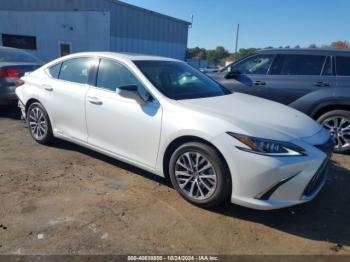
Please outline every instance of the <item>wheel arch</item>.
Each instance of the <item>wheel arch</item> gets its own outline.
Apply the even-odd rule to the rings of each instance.
[[[26,103],[25,105],[25,109],[26,115],[31,104],[35,103],[36,102],[40,103],[41,105],[41,103],[38,99],[34,98],[30,98]]]
[[[171,156],[174,152],[179,146],[189,142],[199,142],[210,146],[214,148],[218,153],[220,157],[224,162],[228,169],[229,170],[227,162],[225,158],[218,148],[213,144],[207,140],[195,135],[185,135],[178,137],[171,141],[166,148],[164,152],[164,154],[162,164],[163,173],[166,178],[169,178],[169,175],[168,168]]]
[[[345,110],[350,112],[350,102],[342,102],[338,101],[334,102],[328,102],[320,105],[312,112],[311,117],[315,120],[316,120],[321,116],[326,113],[335,110]]]
[[[33,98],[28,99],[25,105],[25,113],[27,117],[28,108],[29,110],[30,105],[37,102],[38,103],[42,105],[46,111],[47,114],[51,124],[52,129],[53,127],[53,123],[51,115],[40,100],[36,98],[35,98],[31,97]]]

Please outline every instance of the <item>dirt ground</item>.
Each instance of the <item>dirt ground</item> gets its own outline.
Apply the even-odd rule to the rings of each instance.
[[[1,108],[0,113],[0,254],[172,254],[220,255],[237,254],[350,254],[350,156],[338,155],[333,156],[332,174],[320,195],[310,203],[292,208],[274,211],[257,211],[229,204],[213,210],[200,209],[186,202],[174,191],[166,180],[126,164],[67,142],[59,141],[48,147],[37,144],[31,138],[23,123],[18,117],[18,112],[16,108],[7,109]]]

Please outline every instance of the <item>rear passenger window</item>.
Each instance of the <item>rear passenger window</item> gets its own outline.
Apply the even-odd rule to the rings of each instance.
[[[340,76],[350,76],[350,57],[336,57],[336,67],[337,75]]]
[[[61,63],[57,64],[49,68],[49,70],[48,70],[50,75],[54,78],[58,78],[61,66]]]
[[[59,75],[59,79],[63,80],[82,84],[86,84],[88,81],[88,75],[90,67],[92,64],[94,60],[93,58],[76,58],[65,61],[62,64]]]
[[[326,58],[326,56],[312,55],[278,55],[275,60],[272,66],[270,71],[272,75],[320,75]]]

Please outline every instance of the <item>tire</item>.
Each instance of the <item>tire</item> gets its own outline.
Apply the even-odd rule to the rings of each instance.
[[[45,145],[50,144],[53,140],[53,136],[51,124],[50,120],[46,111],[44,107],[38,102],[33,102],[29,107],[27,113],[27,123],[29,131],[33,139],[37,142]]]
[[[350,111],[342,110],[334,110],[326,113],[320,116],[316,121],[321,124],[324,128],[331,132],[332,135],[336,141],[336,145],[333,151],[336,153],[346,153],[350,152]]]
[[[231,178],[230,173],[225,161],[221,157],[215,148],[203,143],[195,142],[189,142],[178,147],[173,153],[169,162],[169,172],[172,184],[174,187],[182,197],[191,203],[204,208],[209,208],[217,206],[223,203],[228,198],[231,191]],[[190,165],[189,158],[192,161]],[[209,164],[212,166],[208,168]]]

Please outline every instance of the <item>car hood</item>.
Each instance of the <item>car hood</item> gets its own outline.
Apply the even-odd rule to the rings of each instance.
[[[230,95],[207,98],[183,100],[178,102],[193,110],[222,119],[231,124],[231,130],[226,130],[233,132],[244,132],[249,135],[284,141],[289,141],[309,137],[319,132],[323,128],[318,124],[306,115],[296,110],[281,104],[271,101],[253,96],[235,92]]]

